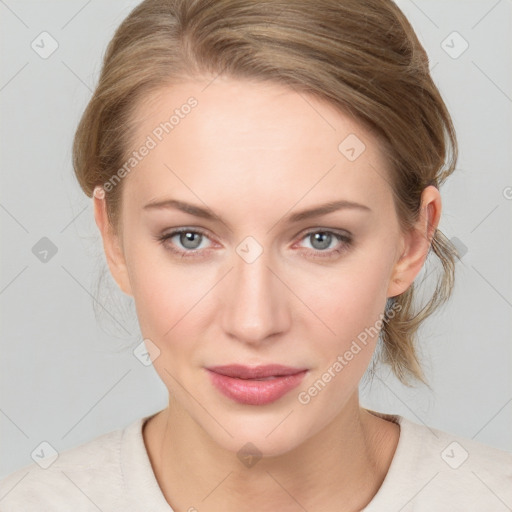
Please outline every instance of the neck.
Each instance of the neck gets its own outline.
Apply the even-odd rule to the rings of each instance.
[[[198,510],[203,511],[256,511],[277,510],[288,511],[307,510],[346,511],[359,510],[369,503],[383,482],[398,443],[399,426],[377,417],[359,407],[357,390],[344,408],[330,424],[289,452],[275,457],[265,457],[249,467],[244,466],[233,452],[226,450],[213,441],[195,421],[174,402],[170,402],[169,407],[147,421],[142,432],[155,475],[166,499],[176,511]]]

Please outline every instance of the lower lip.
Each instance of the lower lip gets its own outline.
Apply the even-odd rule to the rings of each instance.
[[[291,375],[277,377],[267,380],[242,379],[225,376],[208,370],[213,385],[222,393],[229,398],[239,403],[249,405],[265,405],[274,402],[299,385],[306,374],[307,370]]]

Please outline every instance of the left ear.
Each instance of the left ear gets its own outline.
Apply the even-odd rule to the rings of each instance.
[[[438,189],[433,186],[428,186],[423,190],[419,217],[416,223],[411,229],[403,238],[401,256],[395,264],[388,289],[387,296],[392,297],[399,295],[407,290],[419,273],[425,262],[436,229],[439,223],[442,208],[441,203],[441,197]]]

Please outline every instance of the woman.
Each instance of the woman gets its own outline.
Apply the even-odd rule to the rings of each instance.
[[[437,228],[441,213],[440,187],[456,166],[457,146],[451,118],[429,74],[427,56],[405,17],[391,1],[145,0],[125,19],[109,45],[99,83],[76,132],[73,163],[80,186],[92,200],[109,268],[121,290],[133,297],[148,356],[170,393],[166,409],[62,454],[44,469],[34,464],[8,477],[1,483],[2,510],[96,510],[209,511],[326,510],[330,511],[439,510],[505,510],[512,505],[512,454],[395,416],[361,408],[357,388],[376,351],[403,383],[425,380],[415,348],[416,332],[423,321],[451,296],[456,250]],[[416,305],[414,282],[430,253],[441,261],[444,271],[429,302],[421,309]]]

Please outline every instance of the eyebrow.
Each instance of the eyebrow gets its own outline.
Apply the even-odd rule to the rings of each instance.
[[[354,202],[345,200],[336,200],[291,214],[283,220],[288,223],[295,223],[307,219],[323,215],[343,209],[350,209],[371,212],[371,210],[368,206]],[[145,210],[176,209],[194,216],[227,224],[222,218],[208,209],[182,201],[173,199],[167,199],[146,204],[143,208]]]

